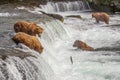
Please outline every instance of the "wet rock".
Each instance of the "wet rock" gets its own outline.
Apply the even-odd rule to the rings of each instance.
[[[6,46],[10,46],[14,44],[14,43],[11,39],[11,37],[13,33],[6,30],[7,31],[0,32],[0,46],[2,47]]]
[[[65,17],[71,17],[81,19],[83,18],[79,15],[70,15]]]
[[[44,14],[56,19],[60,20],[62,23],[64,20],[63,16],[62,16],[58,14],[54,14],[46,13],[42,11],[39,12],[42,12]]]
[[[27,57],[32,57],[37,58],[37,57],[33,55],[29,52],[28,54],[28,52],[24,52],[14,48],[10,47],[8,48],[0,48],[0,57],[2,60],[6,60],[5,59],[9,57],[7,56],[13,56],[18,57],[22,59],[26,58]]]
[[[95,51],[120,51],[120,46],[116,47],[108,47],[96,48]]]

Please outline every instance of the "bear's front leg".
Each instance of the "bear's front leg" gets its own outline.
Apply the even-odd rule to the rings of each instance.
[[[96,19],[96,23],[99,23],[99,21],[100,20]]]

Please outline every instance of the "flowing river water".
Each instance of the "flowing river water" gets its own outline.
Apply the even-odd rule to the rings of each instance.
[[[0,80],[119,80],[120,78],[120,23],[120,18],[119,14],[110,15],[110,24],[108,25],[103,22],[101,22],[98,24],[95,23],[95,19],[92,18],[89,5],[83,3],[79,1],[74,1],[76,2],[61,3],[63,2],[55,3],[50,2],[46,5],[41,5],[41,7],[30,8],[19,6],[21,7],[10,7],[9,5],[7,9],[6,7],[8,6],[1,6],[0,19],[0,53]],[[40,39],[39,37],[38,37],[44,48],[42,54],[40,54],[28,48],[21,49],[16,47],[15,43],[11,42],[11,38],[15,33],[13,27],[14,23],[20,20],[26,20],[30,21],[35,22],[39,25],[44,29],[44,31]],[[96,51],[84,51],[80,49],[73,47],[73,44],[75,40],[81,40],[83,41],[92,47],[96,49]],[[65,18],[63,23],[58,20],[54,19],[43,14],[38,11],[43,11],[61,15]],[[73,17],[65,17],[69,15],[79,15],[83,18],[82,19]],[[72,56],[73,63],[71,63],[71,58]],[[9,56],[4,55],[2,54],[6,54]]]

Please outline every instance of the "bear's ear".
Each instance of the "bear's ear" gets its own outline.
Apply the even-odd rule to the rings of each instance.
[[[35,22],[31,22],[31,24],[36,25],[36,23]]]
[[[79,42],[81,40],[77,40],[74,42]]]

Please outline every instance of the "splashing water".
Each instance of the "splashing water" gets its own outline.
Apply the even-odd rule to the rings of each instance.
[[[94,19],[91,18],[91,13],[77,13],[82,16],[83,19],[71,18],[65,18],[65,21],[63,26],[61,26],[66,32],[68,36],[68,38],[59,40],[54,40],[52,44],[50,45],[48,45],[49,41],[48,43],[44,43],[44,40],[41,41],[43,42],[45,47],[46,47],[47,53],[45,52],[41,55],[45,58],[48,58],[48,60],[46,60],[52,67],[57,77],[62,80],[78,80],[82,79],[87,80],[119,80],[120,76],[119,77],[120,71],[119,69],[120,65],[120,55],[119,57],[120,50],[119,45],[120,47],[120,37],[119,26],[117,27],[114,25],[119,23],[118,22],[119,19],[117,15],[113,17],[109,17],[111,18],[110,23],[110,25],[106,25],[105,23],[101,22],[98,24],[96,24]],[[87,51],[77,50],[71,46],[74,44],[72,43],[77,39],[81,40],[85,42],[89,45],[96,49],[100,48],[100,50],[96,51]],[[52,29],[51,29],[48,31],[53,31],[53,34],[63,33],[59,30],[59,32],[56,32]],[[70,58],[72,55],[73,63],[74,64],[71,63]],[[53,28],[50,24],[47,23],[47,25],[49,25],[49,28]],[[60,36],[56,35],[58,36],[53,35],[57,38],[60,38]],[[66,35],[64,32],[63,36]],[[64,13],[64,15],[68,15],[66,14]],[[110,27],[105,27],[108,26]]]
[[[42,10],[49,12],[59,12],[72,11],[77,11],[84,10],[88,9],[89,11],[90,7],[91,6],[87,5],[89,4],[82,1],[75,1],[71,2],[67,1],[69,2],[59,2],[53,3],[55,2],[49,2],[45,5],[41,5],[39,6],[43,9]]]
[[[25,59],[21,59],[17,57],[10,56],[5,60],[0,59],[0,79],[5,80],[119,80],[120,78],[120,69],[119,71],[120,63],[120,36],[120,28],[119,23],[120,19],[119,15],[116,15],[110,16],[110,23],[111,24],[107,25],[102,22],[98,24],[96,24],[94,19],[91,18],[91,13],[83,12],[57,12],[59,13],[63,16],[64,16],[65,20],[64,23],[59,22],[61,21],[55,20],[47,21],[44,23],[37,24],[40,25],[44,28],[44,31],[40,39],[39,37],[38,37],[44,48],[44,52],[40,55],[36,52],[32,50],[33,51],[29,51],[34,55],[38,57],[37,58],[31,57],[26,57]],[[82,40],[83,41],[89,45],[96,49],[100,48],[102,50],[94,51],[83,51],[80,49],[76,49],[72,47],[73,44],[76,39]],[[66,15],[79,15],[83,18],[82,19],[78,19],[73,17],[66,17]],[[69,3],[71,7],[71,4],[78,4],[75,2],[71,3]],[[70,58],[71,57],[72,57],[73,63],[72,65]],[[61,3],[57,3],[54,5],[62,5]],[[38,12],[36,11],[35,13],[39,13],[39,9],[37,7]],[[64,11],[59,9],[55,11]],[[51,5],[53,3],[49,3],[46,5],[50,4]],[[64,5],[68,5],[66,2]],[[47,12],[46,8],[45,9]]]

